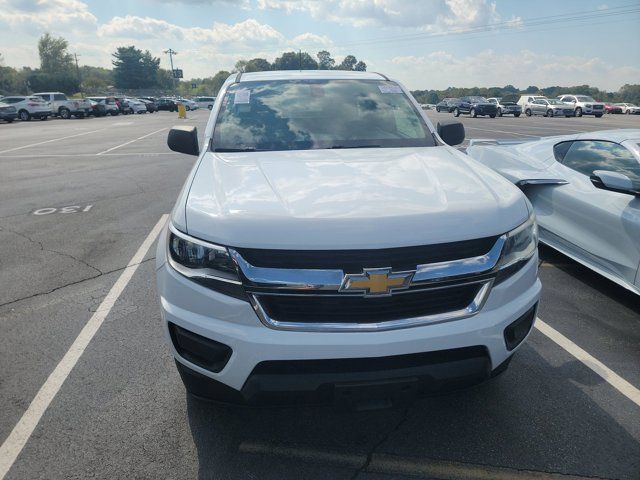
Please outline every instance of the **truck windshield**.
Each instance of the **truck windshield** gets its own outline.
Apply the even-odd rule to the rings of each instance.
[[[262,151],[343,148],[435,146],[434,138],[420,114],[397,84],[388,81],[366,80],[285,80],[244,82],[230,86],[225,94],[215,123],[212,142],[212,151]]]

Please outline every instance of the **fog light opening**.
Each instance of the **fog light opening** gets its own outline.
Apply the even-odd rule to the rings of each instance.
[[[232,353],[232,349],[228,346],[222,343],[207,338],[184,329],[172,323],[168,324],[169,330],[172,342],[178,354],[186,360],[200,367],[215,373],[220,372],[226,365]]]
[[[534,321],[537,309],[537,303],[524,314],[504,329],[504,337],[507,350],[511,351],[517,347],[525,338],[531,329]]]

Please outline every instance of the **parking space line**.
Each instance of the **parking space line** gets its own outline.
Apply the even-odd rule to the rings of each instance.
[[[167,129],[169,127],[165,127],[158,130],[142,136],[124,143],[111,148],[101,152],[96,155],[102,155],[112,151],[140,140]]]
[[[168,215],[164,214],[152,229],[124,269],[95,312],[80,332],[62,359],[51,373],[34,398],[27,409],[0,448],[0,480],[4,478],[7,473],[24,447],[45,412],[104,321],[136,271],[144,257],[166,222]]]
[[[556,330],[544,322],[538,317],[535,326],[538,330],[573,356],[586,366],[597,374],[608,383],[638,406],[640,406],[640,390],[614,372],[601,362]]]
[[[100,129],[67,136],[53,139],[23,146],[0,151],[0,154],[6,153],[32,147],[49,143],[66,139],[71,138],[77,137],[94,133],[95,133],[100,131],[104,129]]]

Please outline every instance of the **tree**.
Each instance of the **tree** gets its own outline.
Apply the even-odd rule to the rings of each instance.
[[[276,58],[273,63],[273,70],[314,70],[318,69],[318,63],[306,52],[292,52],[284,52],[281,57]]]
[[[337,69],[340,70],[353,70],[355,65],[357,64],[357,60],[355,56],[351,55],[347,55],[343,60],[340,65],[338,65]]]
[[[234,70],[234,71],[239,72],[245,72],[245,69],[248,62],[245,60],[239,60],[235,63]]]
[[[265,59],[261,58],[255,58],[250,60],[246,63],[244,71],[249,72],[268,71],[272,69],[272,65]]]
[[[529,94],[534,94],[539,92],[540,91],[538,87],[536,86],[530,86],[525,89],[524,93]]]
[[[362,61],[358,61],[355,65],[353,69],[357,71],[366,71],[367,67],[366,63]]]
[[[317,53],[318,63],[318,69],[323,70],[329,70],[334,68],[335,64],[335,60],[331,56],[330,52],[326,51],[327,50],[323,50]]]
[[[134,46],[118,47],[116,52],[111,55],[115,58],[112,62],[114,67],[113,71],[115,86],[122,89],[131,89],[148,88],[156,85],[159,68],[160,59],[153,57],[148,50],[144,52]]]
[[[48,32],[40,37],[38,44],[38,48],[41,66],[40,68],[43,73],[50,74],[59,74],[66,75],[71,73],[74,67],[72,55],[68,53],[68,43],[63,37],[53,37]]]

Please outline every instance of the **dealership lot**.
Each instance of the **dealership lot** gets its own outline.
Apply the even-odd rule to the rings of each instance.
[[[375,479],[423,477],[430,478],[640,478],[640,405],[624,394],[640,388],[640,300],[635,296],[558,254],[541,246],[543,294],[538,317],[629,383],[633,389],[616,388],[589,368],[590,359],[578,360],[540,331],[534,331],[505,374],[481,386],[460,392],[420,400],[407,409],[342,413],[328,407],[240,408],[208,404],[187,398],[162,336],[154,280],[154,248],[140,249],[156,225],[171,209],[195,158],[169,152],[165,142],[169,127],[180,122],[197,126],[202,133],[209,113],[199,109],[186,122],[165,111],[152,115],[0,125],[0,286],[0,404],[0,442],[5,442],[50,374],[98,309],[125,271],[133,274],[92,338],[46,410],[27,442],[10,445],[22,450],[5,478],[346,478]],[[523,139],[612,128],[640,128],[640,116],[609,115],[602,118],[461,118],[469,138],[502,138]],[[452,114],[427,112],[432,121],[453,120]],[[137,251],[139,258],[126,270]]]

